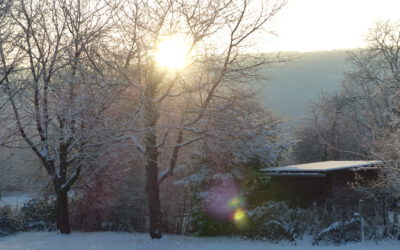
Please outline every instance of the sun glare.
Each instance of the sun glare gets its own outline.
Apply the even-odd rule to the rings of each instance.
[[[171,69],[178,70],[183,68],[186,66],[189,47],[183,36],[172,36],[163,40],[157,45],[157,49],[155,57],[156,62],[159,66]]]

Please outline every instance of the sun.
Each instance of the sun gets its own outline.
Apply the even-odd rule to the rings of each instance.
[[[188,44],[184,37],[180,36],[171,36],[162,40],[158,43],[156,52],[155,56],[155,60],[160,67],[172,69],[177,70],[184,68],[187,64],[187,60],[189,49]]]

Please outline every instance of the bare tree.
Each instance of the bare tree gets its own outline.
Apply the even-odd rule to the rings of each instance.
[[[311,107],[312,116],[307,119],[303,120],[296,132],[297,143],[293,150],[293,156],[295,161],[300,163],[334,160],[346,160],[365,159],[371,156],[368,150],[362,144],[361,138],[365,136],[366,131],[361,128],[358,124],[354,122],[359,113],[356,111],[354,99],[348,97],[344,94],[325,94],[321,95],[320,100]]]
[[[76,0],[58,0],[30,1],[20,0],[14,2],[14,7],[11,12],[12,21],[15,25],[14,30],[20,34],[13,42],[17,47],[10,51],[11,55],[20,54],[19,74],[13,74],[5,77],[6,87],[5,92],[11,105],[18,132],[20,136],[40,160],[52,180],[56,197],[57,227],[61,233],[68,234],[70,230],[68,215],[68,192],[78,178],[85,160],[89,157],[88,153],[98,132],[96,129],[100,119],[110,100],[104,97],[105,88],[103,87],[105,80],[93,65],[92,61],[94,57],[92,50],[101,40],[108,28],[108,21],[111,14],[105,2],[99,2],[96,6],[91,2]]]
[[[363,99],[362,103],[367,111],[365,111],[365,117],[362,121],[364,125],[370,128],[370,133],[371,143],[370,150],[375,157],[384,161],[388,168],[382,181],[392,187],[399,188],[398,181],[400,177],[399,163],[399,144],[400,136],[399,132],[400,106],[400,101],[399,97],[400,91],[400,24],[397,22],[386,21],[379,22],[370,30],[367,40],[369,45],[368,49],[352,56],[351,60],[358,69],[349,76],[352,81],[361,91]]]
[[[286,1],[254,1],[244,0],[202,1],[198,0],[188,1],[163,0],[151,2],[138,0],[124,2],[124,8],[117,17],[120,24],[115,31],[118,47],[109,51],[108,58],[113,58],[109,65],[141,93],[141,103],[137,111],[137,123],[129,135],[137,149],[146,156],[147,183],[146,187],[150,221],[150,237],[161,238],[160,224],[161,220],[160,199],[160,185],[168,176],[172,175],[179,159],[181,149],[208,136],[207,129],[198,127],[210,112],[224,112],[224,108],[234,102],[235,92],[240,90],[240,86],[246,85],[250,77],[255,75],[256,68],[272,61],[263,54],[252,53],[252,39],[257,34],[262,34],[268,23],[284,5]],[[188,55],[193,61],[182,70],[171,70],[161,67],[154,58],[158,46],[163,40],[175,35],[184,37],[188,45]],[[164,154],[170,152],[168,163],[160,162],[160,153]],[[158,169],[163,169],[160,175]]]
[[[14,30],[15,26],[12,22],[11,16],[11,12],[13,5],[13,1],[9,0],[2,0],[0,3],[0,87],[7,88],[5,85],[9,76],[13,73],[18,70],[19,63],[20,59],[20,50],[16,47],[15,40],[18,39],[18,33],[15,29]],[[7,98],[0,97],[2,102],[0,102],[0,110],[5,106],[7,102]]]
[[[150,219],[150,237],[161,238],[160,184],[172,174],[179,160],[180,151],[186,146],[212,136],[211,127],[204,126],[212,113],[214,117],[238,101],[238,92],[247,90],[252,87],[248,84],[249,79],[256,76],[258,67],[276,60],[255,52],[254,39],[267,33],[267,24],[285,4],[285,0],[257,1],[245,0],[203,1],[199,0],[187,1],[165,0],[148,2],[143,0],[125,1],[104,1],[56,0],[32,1],[18,0],[12,10],[11,19],[19,36],[13,42],[18,46],[12,51],[21,51],[20,73],[6,78],[6,90],[18,131],[25,142],[39,158],[53,182],[57,198],[57,223],[61,233],[69,233],[67,193],[77,179],[91,147],[98,138],[97,126],[102,123],[106,128],[110,125],[107,121],[99,121],[113,98],[108,89],[109,83],[125,84],[131,86],[125,91],[140,99],[130,117],[130,127],[119,126],[117,131],[110,131],[115,140],[130,140],[139,152],[145,156],[147,176],[147,197]],[[186,56],[191,59],[183,70],[171,70],[160,65],[155,58],[158,45],[164,40],[176,35],[183,37],[188,46]],[[159,176],[158,169],[164,169]]]

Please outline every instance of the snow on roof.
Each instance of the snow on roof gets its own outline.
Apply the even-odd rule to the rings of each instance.
[[[277,172],[325,172],[338,170],[345,169],[350,169],[375,166],[383,163],[379,161],[326,161],[324,162],[317,162],[313,163],[303,164],[288,166],[272,168],[261,169],[261,171],[266,173]]]

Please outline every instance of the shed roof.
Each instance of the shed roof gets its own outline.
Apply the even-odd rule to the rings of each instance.
[[[295,174],[302,173],[324,173],[332,171],[343,170],[347,169],[354,170],[360,168],[364,168],[376,166],[383,163],[380,161],[325,161],[323,162],[319,162],[303,164],[287,166],[282,167],[270,168],[261,169],[261,171],[267,174],[270,173],[297,173]]]

